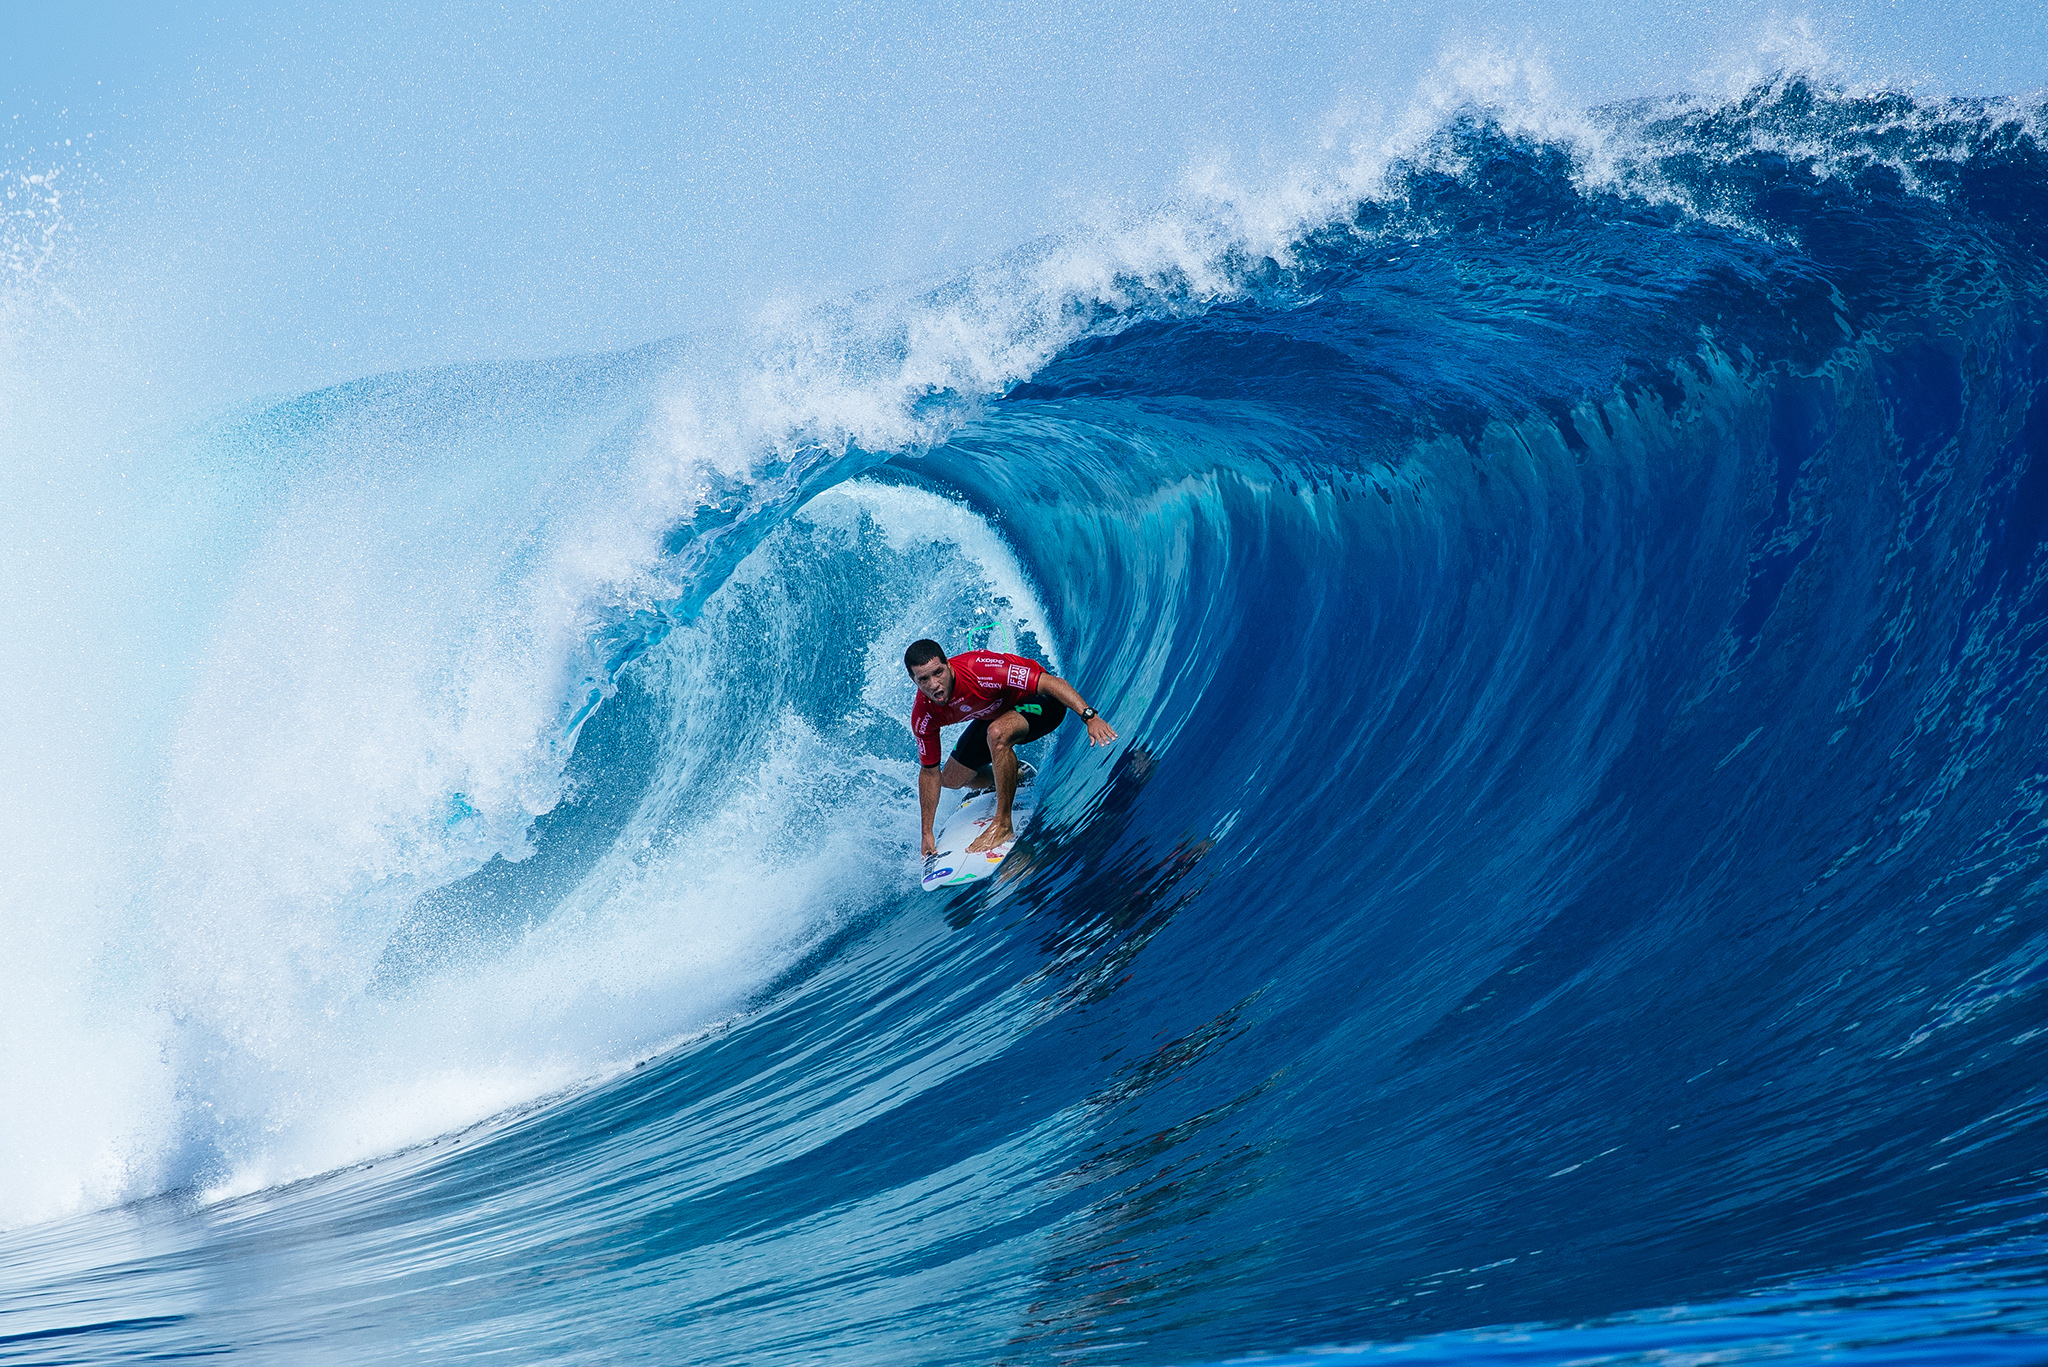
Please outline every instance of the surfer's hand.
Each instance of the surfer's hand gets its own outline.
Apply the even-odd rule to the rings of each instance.
[[[1118,739],[1118,733],[1098,714],[1086,723],[1087,732],[1091,745],[1106,745]]]
[[[922,838],[922,856],[928,859],[935,856],[938,852],[934,832],[926,831]]]

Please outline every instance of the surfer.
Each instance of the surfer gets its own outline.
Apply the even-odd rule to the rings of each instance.
[[[1034,741],[1058,728],[1070,709],[1081,714],[1092,745],[1105,745],[1117,740],[1117,732],[1067,683],[1026,657],[989,650],[965,651],[949,659],[937,642],[924,638],[907,648],[903,661],[919,691],[910,717],[921,766],[919,781],[923,855],[937,854],[934,819],[941,788],[988,787],[978,779],[986,766],[997,798],[993,823],[967,847],[969,852],[985,852],[1013,838],[1011,809],[1020,771],[1014,747]],[[940,727],[971,720],[942,771]]]

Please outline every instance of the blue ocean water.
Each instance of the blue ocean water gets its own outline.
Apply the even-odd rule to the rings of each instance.
[[[1031,248],[927,292],[877,292],[762,334],[688,338],[623,354],[378,377],[234,414],[193,434],[185,505],[228,511],[178,649],[166,765],[135,892],[109,914],[132,949],[96,951],[64,1046],[94,1057],[93,1098],[23,1134],[0,1261],[0,1361],[932,1363],[2043,1361],[2048,1267],[2048,153],[2034,102],[1855,95],[1781,78],[1730,101],[1646,101],[1543,127],[1478,107],[1451,116],[1365,186],[1326,193],[1278,234],[1191,213]],[[989,884],[920,894],[903,643],[995,617],[1082,688],[1125,737],[1102,753],[1068,727],[1041,747],[1039,817]]]

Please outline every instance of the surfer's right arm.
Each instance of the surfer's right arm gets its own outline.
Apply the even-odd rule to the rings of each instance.
[[[920,766],[919,785],[922,834],[922,855],[929,857],[937,853],[934,820],[941,789],[941,774],[942,756],[938,721],[932,714],[924,696],[921,692],[915,700],[912,711],[911,728],[917,747]]]
[[[930,765],[920,767],[919,784],[922,833],[922,855],[930,858],[938,852],[934,828],[934,818],[941,790],[941,765]]]

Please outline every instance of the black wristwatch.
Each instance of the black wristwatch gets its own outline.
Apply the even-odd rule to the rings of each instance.
[[[1094,708],[1090,707],[1084,707],[1080,714],[1083,722],[1090,721],[1096,718],[1098,714]]]

